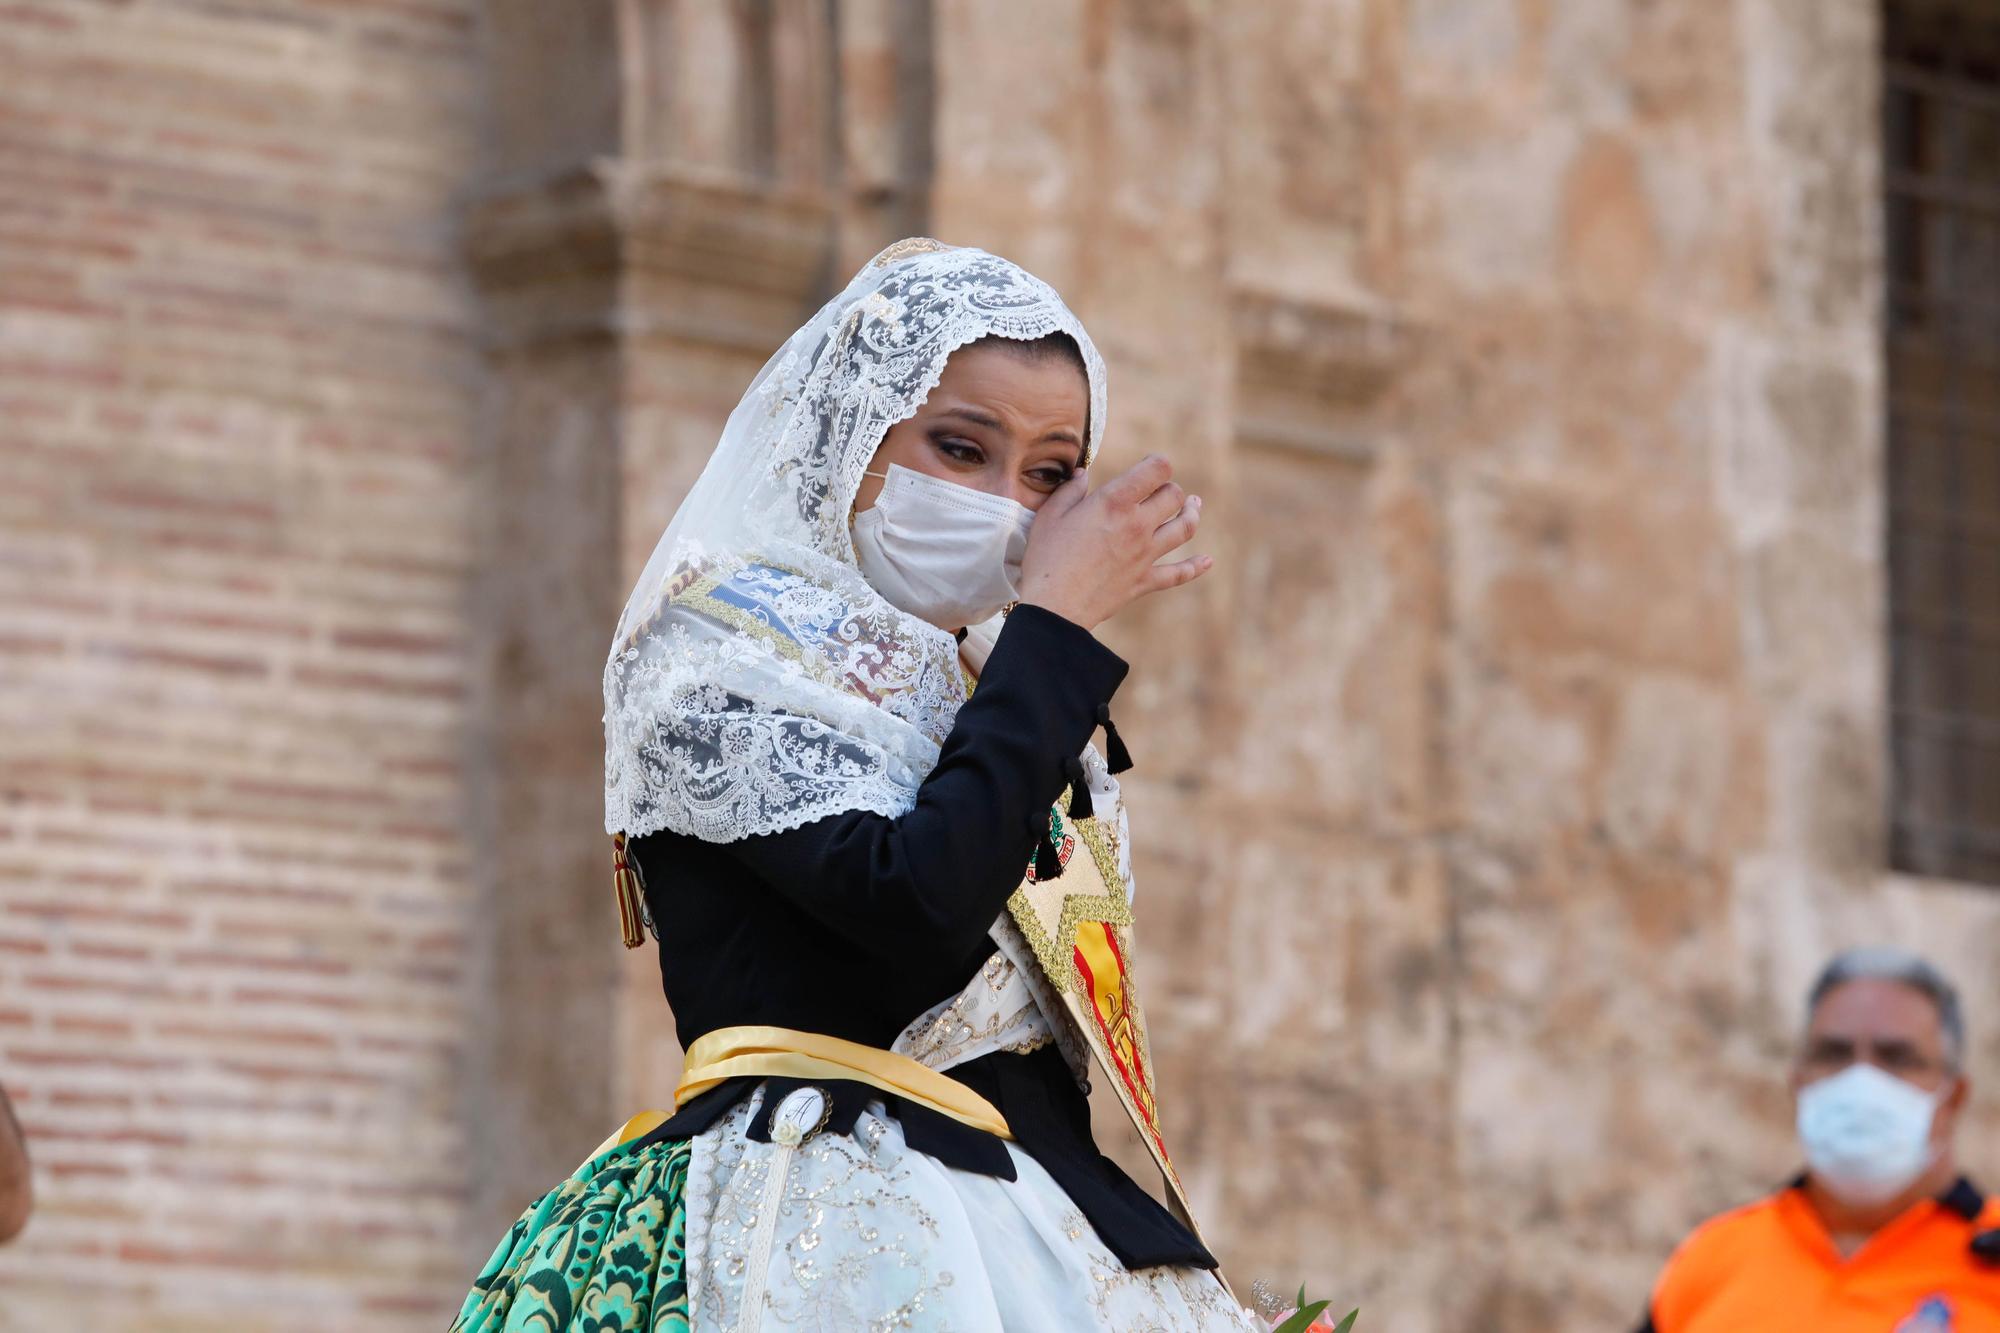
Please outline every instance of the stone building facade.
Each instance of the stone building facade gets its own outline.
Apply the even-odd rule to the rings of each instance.
[[[1931,951],[1969,987],[1977,1076],[2000,1056],[2000,893],[1889,871],[1879,14],[1875,0],[1308,0],[1283,6],[1191,0],[488,0],[13,0],[0,19],[0,1067],[33,1141],[42,1206],[24,1240],[0,1252],[0,1328],[438,1328],[504,1221],[630,1111],[672,1088],[678,1057],[650,958],[618,953],[599,820],[598,668],[630,579],[762,357],[880,243],[916,230],[1009,254],[1057,285],[1091,327],[1113,369],[1111,464],[1164,448],[1204,496],[1215,574],[1106,628],[1136,668],[1125,690],[1144,946],[1170,1139],[1231,1274],[1328,1288],[1384,1333],[1522,1333],[1622,1326],[1680,1233],[1792,1168],[1782,1073],[1811,971],[1838,944],[1887,939]],[[2000,1105],[1990,1097],[1968,1137],[1990,1176]]]

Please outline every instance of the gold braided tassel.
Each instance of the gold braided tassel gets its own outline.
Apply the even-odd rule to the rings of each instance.
[[[626,948],[638,948],[644,943],[644,907],[640,881],[628,855],[625,833],[614,834],[614,887],[618,908],[622,940]]]

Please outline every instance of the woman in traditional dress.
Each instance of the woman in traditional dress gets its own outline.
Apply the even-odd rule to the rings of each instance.
[[[625,605],[605,673],[607,824],[627,945],[655,927],[665,989],[687,1057],[674,1111],[638,1115],[515,1224],[474,1286],[454,1327],[466,1330],[1096,1330],[1235,1330],[1247,1326],[1191,1220],[1161,1134],[1146,1029],[1133,978],[1130,852],[1116,774],[1130,763],[1108,707],[1128,668],[1090,630],[1140,596],[1186,584],[1209,568],[1207,557],[1164,560],[1194,534],[1201,511],[1157,454],[1095,489],[1084,478],[1106,431],[1105,367],[1079,322],[1050,287],[995,255],[918,238],[889,247],[780,349],[752,383]],[[1172,1208],[1161,1205],[1097,1151],[1085,1096],[1090,1078],[1108,1081],[1163,1174]]]

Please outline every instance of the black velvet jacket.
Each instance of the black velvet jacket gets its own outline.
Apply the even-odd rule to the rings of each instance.
[[[815,1032],[886,1049],[917,1015],[960,992],[995,949],[986,932],[1019,882],[1066,782],[1065,765],[1084,747],[1128,668],[1079,626],[1039,608],[1022,605],[1011,614],[911,811],[897,819],[853,811],[789,831],[720,845],[664,831],[631,842],[659,939],[663,983],[683,1047],[717,1028],[761,1023]],[[1087,1101],[1053,1046],[1026,1054],[994,1053],[945,1071],[996,1105],[1022,1149],[1048,1170],[1128,1268],[1178,1263],[1213,1268],[1217,1262],[1188,1229],[1097,1150],[1090,1133]],[[866,1102],[881,1099],[901,1124],[909,1145],[952,1167],[1012,1180],[1015,1169],[1000,1139],[858,1083],[832,1083],[829,1130],[849,1133]],[[684,1137],[706,1128],[763,1082],[771,1084],[751,1137],[767,1139],[769,1113],[796,1082],[744,1078],[724,1083],[691,1101],[648,1138]]]

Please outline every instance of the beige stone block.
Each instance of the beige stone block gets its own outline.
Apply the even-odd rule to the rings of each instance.
[[[1296,831],[1244,829],[1231,839],[1230,855],[1217,878],[1217,889],[1234,905],[1211,984],[1224,998],[1224,1036],[1234,1050],[1266,1060],[1271,1071],[1307,1068],[1339,1053],[1353,1059],[1369,1049],[1385,1061],[1429,1063],[1440,1054],[1445,1033],[1441,1008],[1443,901],[1435,867],[1355,844],[1330,855]]]
[[[1510,682],[1492,681],[1479,688],[1479,707],[1453,729],[1454,802],[1468,826],[1495,838],[1526,843],[1563,836],[1584,824],[1592,808],[1588,777],[1595,763],[1602,699],[1586,684],[1573,685],[1565,699],[1544,702]]]
[[[1219,15],[1217,44],[1230,137],[1221,161],[1226,175],[1223,209],[1229,243],[1225,261],[1233,278],[1247,287],[1342,302],[1393,283],[1402,204],[1398,186],[1405,163],[1395,128],[1401,109],[1396,69],[1393,22],[1379,6],[1351,2],[1308,6],[1232,6]]]
[[[932,194],[933,226],[943,240],[987,248],[1017,261],[1070,295],[1090,276],[1080,259],[1091,230],[1074,222],[1097,215],[1105,182],[1092,179],[1080,154],[1085,122],[1076,109],[1092,106],[1097,93],[1085,56],[1092,49],[1081,8],[1064,0],[1036,0],[1016,6],[947,5],[937,12],[937,52],[946,71],[935,87],[936,178]]]
[[[1739,651],[1728,566],[1718,548],[1719,523],[1702,497],[1669,489],[1603,493],[1572,486],[1516,487],[1500,483],[1468,486],[1455,498],[1452,521],[1463,555],[1455,592],[1468,627],[1495,660],[1528,672],[1564,668],[1582,660],[1656,665],[1712,678],[1729,672]]]
[[[1772,720],[1768,733],[1777,799],[1773,801],[1769,843],[1797,857],[1820,874],[1853,887],[1866,882],[1871,871],[1881,866],[1886,855],[1885,773],[1874,734],[1849,710],[1833,707],[1800,707]]]
[[[1447,0],[1419,0],[1404,7],[1406,61],[1414,83],[1478,89],[1515,72],[1523,50],[1523,6],[1490,0],[1455,4]]]
[[[1363,1087],[1332,1071],[1281,1080],[1262,1078],[1253,1067],[1238,1066],[1204,1093],[1214,1111],[1197,1119],[1185,1150],[1196,1204],[1220,1220],[1210,1225],[1227,1272],[1244,1286],[1259,1276],[1276,1286],[1304,1281],[1310,1289],[1365,1306],[1370,1318],[1411,1317],[1415,1328],[1428,1327],[1436,1283],[1446,1272],[1446,1254],[1438,1243],[1453,1206],[1439,1148],[1445,1102],[1442,1084],[1389,1087],[1379,1079]]]
[[[1434,703],[1431,688],[1438,589],[1429,536],[1436,523],[1425,495],[1401,479],[1336,460],[1265,450],[1245,450],[1238,465],[1234,504],[1244,515],[1228,555],[1238,617],[1234,632],[1261,646],[1257,656],[1241,655],[1232,664],[1221,725],[1237,750],[1229,781],[1250,803],[1334,825],[1364,820],[1379,828],[1409,828],[1423,821],[1435,798],[1427,767]]]
[[[1878,438],[1866,411],[1860,378],[1848,365],[1779,362],[1768,371],[1763,388],[1775,434],[1784,444],[1791,467],[1793,497],[1798,508],[1808,515],[1846,513],[1875,494]]]
[[[1641,160],[1630,142],[1600,133],[1583,142],[1567,170],[1563,182],[1563,249],[1567,276],[1586,300],[1610,304],[1634,304],[1646,295],[1659,265],[1657,228]]]
[[[1720,692],[1671,677],[1640,677],[1628,683],[1622,695],[1602,782],[1603,823],[1611,844],[1633,854],[1677,855],[1704,861],[1716,856],[1716,835],[1724,820],[1724,803],[1731,794],[1730,765],[1737,754],[1729,700]]]
[[[1531,7],[1522,17],[1526,61],[1532,61],[1546,96],[1565,118],[1592,124],[1619,124],[1632,115],[1633,90],[1630,79],[1638,27],[1644,20],[1644,7],[1625,3],[1592,4],[1587,0],[1551,0]]]
[[[1745,552],[1741,614],[1746,655],[1760,686],[1818,700],[1856,705],[1876,694],[1886,668],[1886,654],[1879,641],[1883,571],[1876,562],[1854,556],[1842,541],[1830,540],[1812,528],[1793,528],[1768,543]]]
[[[1810,0],[1752,0],[1740,9],[1746,140],[1769,245],[1765,262],[1771,314],[1787,329],[1812,340],[1872,342],[1877,319],[1881,253],[1878,154],[1852,152],[1854,143],[1874,141],[1877,135],[1876,9],[1868,5],[1818,4]]]
[[[1569,123],[1510,115],[1507,105],[1473,104],[1461,108],[1447,104],[1436,112],[1422,105],[1416,114],[1439,123],[1426,126],[1425,151],[1411,156],[1408,171],[1408,236],[1412,254],[1403,263],[1423,313],[1485,298],[1528,302],[1548,291],[1560,268],[1562,182],[1582,135]]]
[[[1786,525],[1807,525],[1822,538],[1840,544],[1851,558],[1874,561],[1879,553],[1882,519],[1878,506],[1881,440],[1877,422],[1866,406],[1881,392],[1880,378],[1869,359],[1849,355],[1797,356],[1758,337],[1733,332],[1718,341],[1712,359],[1718,495],[1741,542],[1757,545],[1777,537]]]

